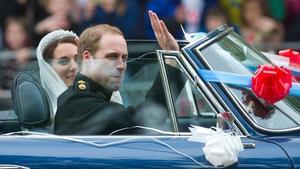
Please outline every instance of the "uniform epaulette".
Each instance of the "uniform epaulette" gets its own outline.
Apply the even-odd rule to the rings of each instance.
[[[89,85],[86,81],[82,80],[78,80],[75,85],[75,90],[80,91],[89,91]]]

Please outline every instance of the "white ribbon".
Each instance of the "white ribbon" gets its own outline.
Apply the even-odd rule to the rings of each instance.
[[[224,131],[220,129],[216,129],[216,131],[211,129],[198,126],[193,126],[189,128],[192,134],[192,136],[187,140],[189,141],[205,143],[205,147],[204,145],[203,150],[206,160],[207,160],[215,167],[226,167],[235,163],[239,160],[238,159],[239,152],[244,150],[243,145],[239,136],[233,136],[229,133],[225,133]]]

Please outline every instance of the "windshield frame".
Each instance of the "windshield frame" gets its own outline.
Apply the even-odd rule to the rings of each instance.
[[[203,69],[214,70],[202,54],[201,50],[205,49],[209,46],[217,42],[233,32],[233,28],[229,28],[229,27],[225,25],[218,28],[215,31],[211,32],[205,36],[194,42],[189,44],[182,49],[182,52],[186,55],[190,57],[190,61],[195,63],[191,65],[193,65],[195,69]],[[250,122],[250,126],[243,126],[248,129],[253,127],[259,131],[263,133],[273,133],[271,134],[280,133],[284,133],[293,132],[299,130],[300,126],[291,127],[291,128],[280,129],[276,129],[266,128],[258,124],[255,120],[251,118],[246,109],[233,91],[227,84],[222,83],[218,83],[217,86],[221,87],[221,90],[226,94],[228,99],[234,104],[234,106],[240,113],[249,124]],[[250,48],[256,53],[263,57],[262,59],[266,61],[270,64],[274,65],[270,60],[270,59],[265,56],[261,53],[260,53],[254,48],[249,45],[241,39],[245,44],[246,46]],[[217,95],[221,94],[214,89],[215,83],[211,82],[207,82],[211,87]],[[249,133],[253,133],[250,130]],[[235,117],[234,113],[233,114]]]

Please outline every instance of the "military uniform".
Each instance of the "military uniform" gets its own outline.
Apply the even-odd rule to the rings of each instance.
[[[106,90],[95,82],[82,74],[78,73],[74,81],[73,86],[69,87],[58,99],[58,109],[55,118],[55,134],[74,135],[97,135],[108,134],[115,130],[122,128],[131,126],[139,124],[133,121],[133,117],[136,111],[134,107],[130,107],[126,109],[123,105],[110,101],[110,99],[112,92]]]
[[[160,128],[159,125],[164,125],[164,123],[168,117],[168,111],[167,111],[164,93],[160,76],[157,76],[151,88],[146,95],[146,101],[142,102],[137,108],[131,106],[127,108],[120,104],[110,101],[112,92],[105,89],[89,78],[79,73],[78,73],[74,81],[73,86],[70,86],[58,99],[58,107],[55,118],[54,129],[54,134],[65,135],[106,135],[116,130],[121,128],[139,125],[151,127]],[[176,79],[178,76],[178,69],[172,68],[168,65],[168,70],[171,71]],[[176,82],[179,80],[175,80],[176,84],[182,87],[184,85]]]

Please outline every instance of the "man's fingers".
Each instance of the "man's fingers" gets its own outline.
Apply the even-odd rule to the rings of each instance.
[[[157,28],[156,29],[157,25],[156,27],[153,14],[153,12],[149,10],[148,15],[149,13],[150,22],[152,27],[155,32]]]
[[[159,22],[159,20],[156,14],[150,10],[149,13],[149,14],[151,25],[155,33],[157,34],[162,32]]]
[[[160,25],[165,36],[169,36],[169,32],[164,22],[162,21],[160,21]]]
[[[175,39],[170,33],[167,28],[164,22],[162,21],[160,21],[161,28],[163,32],[162,31],[163,35],[162,35],[164,38],[166,43],[165,46],[166,44],[166,49],[171,50],[179,50],[179,47]]]

